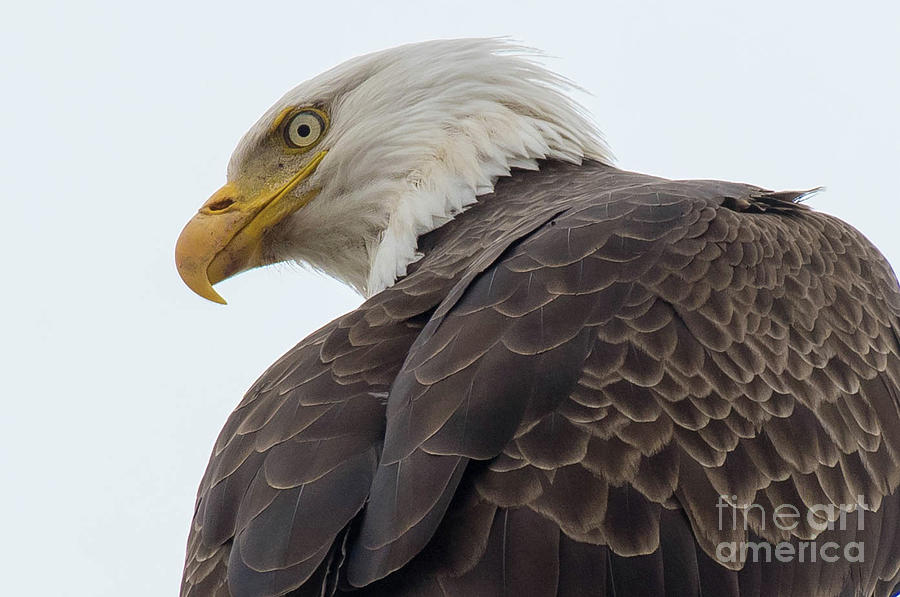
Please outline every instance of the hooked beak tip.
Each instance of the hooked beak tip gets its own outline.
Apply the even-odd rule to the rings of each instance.
[[[175,257],[176,268],[185,284],[195,293],[201,297],[213,302],[223,305],[227,303],[213,288],[208,276],[209,259],[204,258],[205,252],[199,250],[198,244],[203,242],[202,235],[197,235],[198,231],[194,220],[191,220],[182,232],[176,244]]]

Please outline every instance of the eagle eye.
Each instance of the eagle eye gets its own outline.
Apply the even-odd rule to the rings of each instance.
[[[316,109],[303,109],[285,119],[283,131],[284,142],[290,147],[296,149],[305,149],[315,144],[324,133],[327,123],[325,115]]]

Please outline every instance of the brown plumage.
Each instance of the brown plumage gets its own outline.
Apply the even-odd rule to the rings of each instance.
[[[712,181],[671,181],[623,171],[591,161],[578,166],[546,161],[537,172],[515,171],[473,207],[419,241],[424,257],[397,283],[311,335],[272,366],[254,385],[224,426],[200,487],[182,586],[182,596],[355,595],[439,596],[736,595],[889,595],[900,575],[900,466],[900,289],[885,258],[851,226],[795,202],[802,193],[775,193],[746,185]],[[716,546],[761,538],[773,542],[863,542],[864,561],[720,562]],[[810,505],[855,504],[859,495],[870,508],[860,529],[854,512],[845,527],[819,532],[805,515]],[[793,531],[781,531],[766,519],[778,505],[794,505],[802,515]],[[716,508],[720,494],[759,509]]]

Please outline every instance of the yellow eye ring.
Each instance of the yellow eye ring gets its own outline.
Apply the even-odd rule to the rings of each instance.
[[[328,123],[328,119],[324,112],[314,108],[306,108],[289,112],[282,119],[281,132],[284,143],[292,149],[306,150],[316,144],[325,133]]]

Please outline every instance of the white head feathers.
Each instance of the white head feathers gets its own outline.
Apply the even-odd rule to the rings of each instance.
[[[548,158],[578,163],[585,157],[609,163],[610,155],[593,124],[584,116],[580,108],[562,92],[571,86],[527,57],[535,53],[496,39],[433,41],[402,46],[350,60],[292,89],[255,124],[238,146],[229,165],[229,178],[242,176],[245,169],[263,171],[264,167],[301,168],[302,159],[271,155],[259,141],[286,107],[317,106],[330,115],[330,126],[317,148],[329,151],[303,188],[320,188],[316,199],[286,219],[273,234],[270,258],[275,261],[294,259],[341,279],[368,297],[391,285],[417,257],[417,237],[436,228],[476,201],[476,196],[491,192],[497,177],[509,175],[511,168],[538,169],[537,160]]]

